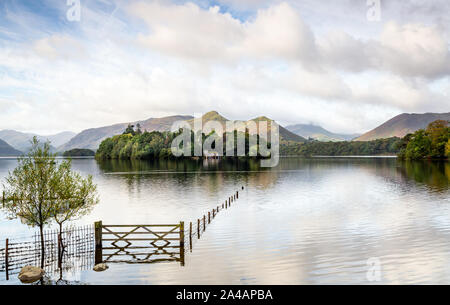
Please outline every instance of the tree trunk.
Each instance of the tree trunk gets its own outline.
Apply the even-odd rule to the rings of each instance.
[[[41,245],[41,268],[44,269],[45,255],[45,245],[44,238],[43,225],[40,225],[40,229]]]
[[[64,253],[64,246],[62,240],[62,223],[59,223],[59,227],[58,244],[58,263],[60,270],[62,267],[62,261]]]

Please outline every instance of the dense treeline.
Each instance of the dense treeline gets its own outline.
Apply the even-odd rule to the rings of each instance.
[[[302,156],[307,157],[320,155],[325,156],[358,156],[381,155],[397,155],[401,158],[406,159],[439,158],[448,158],[450,154],[450,129],[447,121],[437,121],[430,124],[426,130],[420,130],[401,139],[396,137],[371,141],[329,142],[310,141],[303,143],[281,141],[280,150],[280,156]],[[118,135],[104,140],[97,151],[96,157],[100,159],[165,159],[174,158],[171,146],[174,139],[181,134],[181,130],[175,133],[154,131],[153,132],[141,131],[140,127],[129,126],[122,135]],[[250,135],[246,131],[245,136],[245,155],[249,156],[249,152],[258,152],[258,147],[249,144],[260,139],[257,135]],[[212,132],[208,135],[202,134],[202,143],[204,144],[206,140],[215,144],[214,139],[220,137]],[[227,157],[227,137],[233,136],[232,132],[223,135],[223,155]],[[234,131],[234,155],[237,155],[237,143],[238,133]],[[191,131],[191,144],[194,143],[195,134]],[[194,156],[194,145],[191,145],[191,155]],[[270,147],[270,143],[266,146]]]
[[[403,138],[400,146],[399,158],[408,160],[431,159],[444,159],[450,157],[450,129],[448,121],[438,120],[437,121],[430,123],[426,129],[419,130],[412,134],[409,134]]]
[[[130,133],[126,133],[121,135],[117,135],[106,139],[101,143],[96,153],[96,158],[103,159],[142,159],[165,158],[169,158],[171,154],[170,147],[172,141],[175,136],[175,134],[167,132],[161,132],[156,131],[152,132],[146,132],[134,134]]]
[[[90,157],[95,156],[95,152],[89,149],[74,149],[66,151],[63,154],[64,157]]]
[[[317,155],[326,156],[336,156],[381,155],[396,155],[399,151],[402,139],[395,137],[393,138],[373,140],[375,141],[360,142],[355,141],[353,142],[327,142],[311,141],[304,143],[282,143],[279,154],[287,156],[291,155],[304,156],[308,157]]]
[[[174,132],[165,132],[154,131],[152,132],[142,131],[138,125],[135,131],[134,126],[129,125],[122,135],[118,135],[105,139],[100,145],[96,153],[96,158],[101,159],[162,159],[175,158],[172,152],[172,143],[175,138],[180,135],[182,131]],[[259,148],[256,145],[250,146],[250,143],[258,143],[259,137],[256,135],[249,135],[247,131],[245,134],[245,155],[248,156],[250,152],[257,153]],[[204,144],[206,140],[212,142],[212,148],[215,149],[215,139],[219,137],[213,132],[207,135],[202,134],[202,143]],[[233,135],[232,133],[223,134],[223,155],[226,155],[227,145],[227,138]],[[191,130],[191,156],[194,156],[194,142],[195,136]],[[237,143],[238,133],[234,132],[234,155],[237,155]]]

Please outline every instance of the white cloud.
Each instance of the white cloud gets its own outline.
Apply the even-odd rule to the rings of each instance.
[[[245,18],[239,18],[216,7],[203,8],[193,3],[175,4],[168,2],[119,2],[104,13],[84,6],[81,23],[72,25],[77,31],[54,31],[34,29],[32,37],[20,42],[3,41],[0,45],[0,108],[0,129],[6,128],[47,133],[69,129],[74,131],[103,125],[174,114],[191,114],[215,109],[232,118],[244,119],[264,114],[285,123],[315,122],[340,132],[363,132],[401,112],[449,111],[450,107],[448,78],[449,72],[448,38],[440,27],[418,23],[389,22],[380,26],[380,33],[363,38],[339,27],[326,33],[317,33],[315,24],[306,23],[295,3],[265,4]],[[27,28],[26,20],[21,20],[21,28]],[[252,9],[255,3],[247,3],[247,9]]]
[[[393,72],[402,75],[409,76],[438,77],[450,74],[450,58],[449,45],[443,34],[439,32],[437,28],[433,26],[428,26],[421,24],[411,24],[399,25],[393,22],[389,22],[385,27],[380,37],[380,47],[378,51],[381,59],[381,64]]]
[[[204,10],[192,3],[181,5],[170,5],[154,2],[152,3],[138,3],[132,6],[130,12],[144,20],[148,26],[148,33],[139,35],[139,41],[154,51],[199,61],[208,60],[217,63],[252,59],[267,60],[298,61],[308,68],[317,68],[340,69],[353,72],[363,72],[367,70],[383,70],[401,76],[435,78],[446,77],[450,72],[450,55],[445,34],[440,32],[436,26],[429,26],[422,24],[410,24],[400,25],[394,22],[387,22],[377,39],[364,40],[356,38],[342,31],[335,30],[323,37],[316,44],[316,38],[309,26],[305,24],[297,11],[286,2],[257,11],[256,15],[245,22],[241,22],[227,13],[220,12],[218,6]]]
[[[227,53],[226,46],[233,45],[235,40],[242,39],[241,23],[228,14],[223,14],[219,12],[219,7],[212,7],[205,11],[193,3],[188,3],[184,5],[174,5],[162,4],[158,2],[146,3],[141,2],[133,4],[129,8],[129,12],[133,15],[144,20],[148,27],[148,34],[139,34],[138,41],[153,50],[157,50],[164,54],[169,54],[182,57],[197,59],[208,59],[222,57]]]
[[[373,66],[373,60],[370,47],[367,42],[353,37],[347,33],[340,30],[334,30],[329,32],[328,32],[326,36],[320,39],[318,43],[318,48],[320,51],[322,59],[325,65],[335,68],[353,72],[361,72]]]
[[[314,36],[311,30],[303,21],[298,13],[292,7],[285,3],[267,9],[259,10],[255,18],[244,24],[244,39],[242,44],[238,44],[237,48],[243,55],[265,58],[281,58],[285,60],[295,60],[300,59],[303,63],[308,64],[315,59],[316,55]]]
[[[55,34],[38,40],[34,44],[33,48],[36,53],[40,56],[46,58],[50,60],[56,60],[60,59],[67,60],[75,60],[80,59],[87,55],[83,45],[77,40],[71,37],[64,35]]]
[[[416,80],[406,79],[396,76],[379,76],[371,79],[364,85],[353,85],[352,90],[354,94],[353,100],[374,104],[383,105],[397,108],[407,112],[434,112],[445,112],[449,105],[449,101],[445,97],[442,92],[435,92],[429,88],[426,82],[422,80]]]
[[[323,60],[331,67],[353,72],[363,72],[368,70],[385,71],[402,77],[419,77],[433,79],[450,76],[450,54],[444,33],[440,33],[436,27],[419,24],[411,24],[399,25],[393,22],[389,22],[383,28],[378,40],[373,39],[365,41],[353,37],[341,31],[331,32],[319,42]]]
[[[140,43],[155,51],[180,57],[202,61],[208,59],[216,63],[249,59],[301,60],[309,65],[316,55],[314,36],[310,29],[302,20],[297,11],[285,3],[265,9],[258,10],[255,17],[246,22],[234,18],[228,13],[222,13],[217,6],[204,10],[192,3],[181,5],[164,4],[157,2],[148,3],[140,2],[129,7],[131,14],[144,20],[148,27],[148,33],[139,35],[138,39]]]
[[[277,0],[273,1],[269,0],[219,0],[221,3],[236,9],[241,10],[255,10],[262,7],[266,7],[280,2],[282,1]]]

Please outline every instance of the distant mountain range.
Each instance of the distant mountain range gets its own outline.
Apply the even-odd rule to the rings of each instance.
[[[194,117],[186,115],[178,115],[159,118],[152,118],[145,120],[126,123],[122,123],[96,128],[87,129],[77,134],[70,132],[64,132],[48,136],[42,136],[29,133],[24,133],[12,130],[0,130],[0,156],[20,155],[22,152],[26,152],[30,147],[30,140],[36,135],[41,142],[49,140],[52,146],[52,150],[62,152],[74,149],[89,149],[96,150],[102,141],[107,138],[122,133],[130,123],[134,125],[139,123],[142,130],[153,131],[168,131],[174,122],[179,121],[188,121],[191,125],[194,121]],[[305,142],[307,138],[311,138],[321,141],[368,141],[381,138],[398,137],[402,137],[408,134],[427,127],[428,124],[438,119],[450,121],[450,113],[427,113],[423,114],[402,114],[395,117],[371,131],[360,136],[356,134],[340,134],[331,132],[319,126],[308,124],[303,124],[291,125],[286,128],[279,126],[281,140],[297,142]],[[224,124],[229,120],[215,111],[211,111],[202,116],[203,124],[214,119]],[[263,116],[252,119],[252,121],[273,121],[269,118]],[[270,124],[268,126],[270,130]]]
[[[305,138],[311,138],[318,141],[327,142],[350,141],[360,136],[360,134],[339,134],[331,132],[327,130],[320,126],[309,124],[295,124],[297,125],[292,125],[285,127],[290,131],[296,134]]]
[[[203,125],[210,121],[217,121],[222,123],[224,131],[226,122],[231,120],[226,118],[221,115],[216,111],[210,111],[202,116],[202,123]],[[307,140],[302,137],[291,132],[285,128],[279,125],[280,140],[289,141],[300,142],[304,142]],[[241,121],[245,123],[251,121],[257,122],[264,121],[271,122],[275,120],[273,120],[265,116],[261,116],[247,121]],[[267,123],[267,130],[269,134],[271,130],[271,124]],[[187,122],[193,127],[194,119],[193,118]],[[196,120],[200,118],[195,119]],[[240,121],[235,121],[238,122]]]
[[[382,138],[399,137],[403,137],[409,133],[412,133],[420,129],[425,129],[428,125],[430,123],[437,120],[445,120],[450,121],[450,113],[427,113],[423,114],[402,114],[395,117],[389,120],[378,127],[362,135],[353,141],[369,141],[378,139]]]
[[[105,139],[112,136],[123,133],[129,124],[135,125],[140,124],[142,130],[153,131],[168,131],[174,122],[193,119],[193,116],[185,116],[179,115],[177,116],[172,116],[160,118],[151,118],[146,120],[127,123],[122,123],[96,128],[84,130],[75,136],[62,146],[58,147],[58,150],[64,152],[73,149],[79,148],[97,150],[101,142]]]
[[[17,150],[13,147],[4,141],[0,139],[0,156],[17,156],[22,154],[22,152]]]
[[[52,135],[47,136],[43,136],[31,133],[26,133],[20,132],[13,130],[2,130],[0,133],[0,138],[16,149],[22,152],[28,151],[31,147],[31,143],[30,143],[34,136],[36,136],[40,142],[44,142],[49,141],[52,147],[52,151],[56,151],[57,147],[69,141],[72,137],[76,135],[75,133],[67,131]]]
[[[194,116],[182,115],[175,116],[172,116],[160,118],[151,118],[146,120],[127,123],[123,123],[85,130],[75,136],[67,143],[58,148],[59,151],[65,151],[77,148],[84,148],[96,150],[102,141],[107,138],[122,133],[129,124],[135,125],[140,124],[142,130],[153,131],[169,131],[173,123],[177,121],[186,121],[193,126],[194,120]],[[211,111],[203,115],[202,118],[203,124],[212,120],[218,121],[224,123],[229,120],[215,111]],[[282,139],[292,141],[304,142],[306,139],[294,134],[280,126],[280,135]],[[253,120],[271,120],[264,117],[256,118]]]

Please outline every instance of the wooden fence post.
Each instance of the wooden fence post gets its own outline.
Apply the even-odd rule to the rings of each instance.
[[[185,264],[185,250],[184,233],[184,223],[182,220],[180,223],[180,262],[181,266],[184,266]]]
[[[102,221],[97,221],[99,222],[95,222],[94,226],[95,230],[95,264],[98,264],[102,262],[103,261],[102,252]]]
[[[236,191],[236,197],[238,200],[239,196],[239,191]]]
[[[203,231],[207,230],[206,229],[206,217],[207,216],[203,215]]]
[[[9,264],[8,259],[9,261],[8,257],[9,253],[8,255],[9,249],[8,250],[9,246],[9,240],[7,237],[6,241],[5,254],[5,263],[6,279],[8,282],[9,278]]]
[[[211,220],[211,214],[208,210],[208,224],[210,224]]]
[[[197,219],[197,229],[198,239],[200,239],[200,219]]]
[[[190,248],[190,252],[192,252],[192,222],[190,222],[190,229],[189,238],[190,246],[189,244]]]

